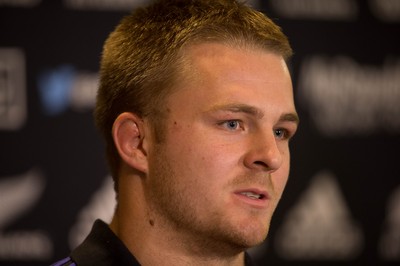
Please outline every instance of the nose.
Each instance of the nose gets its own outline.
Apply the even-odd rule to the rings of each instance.
[[[260,170],[264,171],[273,172],[280,168],[283,162],[283,153],[284,151],[280,149],[279,144],[272,131],[271,133],[266,135],[260,136],[254,136],[251,142],[250,148],[245,157],[244,162],[246,167],[252,169]]]

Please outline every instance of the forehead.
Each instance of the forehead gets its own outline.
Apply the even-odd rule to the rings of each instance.
[[[218,80],[222,78],[243,78],[243,73],[250,78],[256,78],[273,81],[276,80],[291,82],[289,73],[283,57],[263,49],[252,46],[245,46],[233,47],[230,45],[222,43],[203,43],[190,46],[184,49],[181,57],[183,62],[182,68],[184,76],[179,77],[184,78],[194,79],[198,81],[202,78],[212,78]],[[281,75],[276,78],[272,77],[278,73]]]
[[[285,62],[282,56],[263,50],[246,48],[242,47],[238,48],[223,44],[217,43],[205,43],[188,46],[181,54],[181,67],[170,99],[176,98],[179,94],[183,97],[179,100],[189,103],[190,98],[196,101],[190,105],[194,108],[202,103],[204,105],[221,105],[235,103],[244,103],[249,104],[261,109],[278,107],[293,112],[294,108],[292,87],[290,75]]]

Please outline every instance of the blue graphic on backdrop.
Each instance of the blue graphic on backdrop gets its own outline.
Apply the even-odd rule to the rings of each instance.
[[[59,114],[65,111],[68,107],[69,100],[75,74],[74,68],[70,65],[63,65],[58,68],[44,71],[39,75],[38,82],[39,93],[42,104],[43,110],[47,115],[54,116]]]

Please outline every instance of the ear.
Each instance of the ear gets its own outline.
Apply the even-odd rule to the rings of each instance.
[[[143,144],[145,136],[144,122],[137,115],[128,112],[124,112],[119,115],[114,122],[112,130],[112,134],[115,145],[121,158],[126,164],[135,169],[141,172],[147,173],[148,168],[147,153],[144,148]]]

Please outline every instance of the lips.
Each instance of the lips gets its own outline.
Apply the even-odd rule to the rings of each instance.
[[[246,189],[244,190],[236,191],[235,194],[244,198],[250,199],[251,200],[264,201],[268,199],[269,197],[266,191],[261,190],[257,189]]]
[[[265,198],[265,195],[264,194],[260,194],[249,191],[244,191],[246,192],[240,192],[240,194],[245,196],[251,199],[261,199]]]
[[[234,195],[235,202],[239,204],[238,206],[243,206],[246,208],[250,207],[252,210],[257,209],[265,211],[269,208],[271,201],[271,200],[267,192],[263,190],[255,189],[242,189],[244,190],[239,190],[234,192],[235,197]]]

